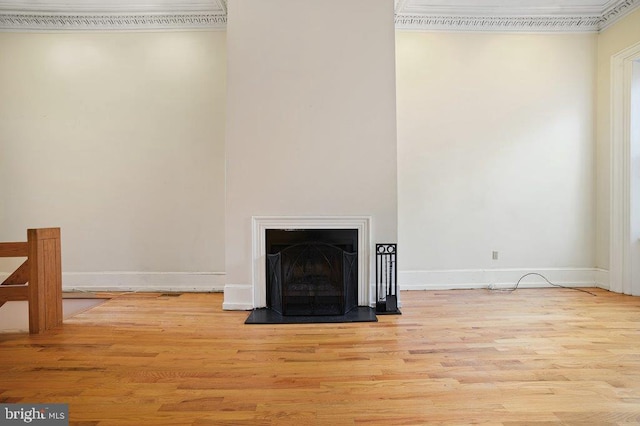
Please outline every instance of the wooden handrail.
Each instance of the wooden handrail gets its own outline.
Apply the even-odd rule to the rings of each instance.
[[[62,283],[61,260],[60,228],[27,229],[27,242],[20,242],[0,243],[0,257],[27,257],[26,261],[4,281],[0,285],[0,306],[8,301],[21,300],[27,300],[29,307],[29,329],[31,334],[38,334],[62,324]]]
[[[0,257],[28,257],[28,242],[7,242],[5,243],[0,243]]]

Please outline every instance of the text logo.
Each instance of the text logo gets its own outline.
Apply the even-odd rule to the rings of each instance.
[[[0,404],[0,425],[26,425],[49,426],[69,426],[68,413],[68,404]]]

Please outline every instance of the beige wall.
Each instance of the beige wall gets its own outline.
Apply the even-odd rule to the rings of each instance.
[[[600,33],[598,37],[597,90],[597,180],[596,191],[598,203],[597,208],[597,226],[596,265],[601,268],[609,269],[610,202],[610,138],[611,128],[610,124],[611,92],[611,56],[635,44],[640,42],[640,8],[610,27]]]
[[[223,277],[210,274],[224,272],[224,125],[226,57],[224,32],[116,32],[112,33],[0,33],[0,241],[26,239],[26,227],[57,226],[62,227],[64,286],[128,288],[210,288],[223,282]]]
[[[367,39],[370,29],[363,23],[360,31],[322,33],[341,48],[335,57],[322,50],[300,62],[289,52],[304,52],[306,40],[289,37],[281,27],[278,50],[252,33],[266,58],[277,56],[263,76],[280,83],[258,98],[251,87],[230,86],[239,99],[252,99],[244,105],[228,104],[238,112],[234,126],[238,164],[232,171],[230,200],[244,212],[230,219],[243,227],[252,214],[364,214],[375,210],[377,240],[394,240],[398,221],[402,271],[417,271],[413,282],[458,282],[458,272],[517,268],[608,268],[609,246],[609,103],[611,55],[640,41],[640,13],[639,9],[598,35],[542,35],[397,32],[396,36],[398,120],[398,212],[396,217],[394,149],[386,140],[393,137],[393,123],[357,131],[351,124],[394,115],[391,99],[374,111],[341,94],[352,92],[351,81],[359,79],[361,99],[370,105],[381,94],[372,81],[379,69],[389,77],[388,57],[375,57],[376,64],[360,68],[366,61],[342,41]],[[24,240],[26,227],[61,226],[63,230],[63,263],[66,285],[117,288],[221,287],[226,267],[242,269],[248,235],[240,236],[225,267],[224,192],[224,136],[226,100],[226,32],[81,33],[0,33],[0,241]],[[318,161],[293,165],[296,177],[331,169],[331,176],[353,178],[357,207],[342,208],[353,196],[324,187],[314,189],[330,193],[330,205],[305,194],[313,179],[299,179],[284,200],[270,204],[263,187],[289,178],[284,168],[256,169],[258,161],[298,158],[304,151]],[[244,144],[249,138],[263,140],[266,131],[277,144],[275,151]],[[295,109],[299,90],[307,91],[317,101]],[[261,55],[255,63],[241,63],[233,68],[238,74],[263,65]],[[295,112],[282,116],[271,105],[290,105]],[[260,125],[242,130],[247,113]],[[246,282],[249,272],[246,268],[230,282]],[[326,80],[304,79],[312,70],[326,76]],[[362,54],[377,56],[374,42]],[[420,272],[450,271],[435,278]],[[343,119],[327,119],[334,108]],[[499,261],[491,261],[492,250],[500,251]],[[248,200],[259,202],[261,208],[251,210]],[[235,198],[246,189],[252,198]],[[383,203],[373,205],[381,189]],[[366,161],[351,161],[365,152]],[[345,72],[354,79],[338,79]],[[345,146],[346,138],[358,143]],[[0,274],[9,270],[0,263]],[[342,151],[340,158],[328,153]],[[473,275],[475,281],[488,277]]]
[[[405,286],[442,287],[517,279],[521,272],[545,270],[553,277],[570,282],[582,279],[582,269],[594,266],[595,183],[595,96],[596,34],[549,35],[397,32],[397,76],[399,205],[399,236],[401,281]],[[497,270],[504,275],[485,274],[486,270]],[[499,251],[498,260],[492,260],[492,251]],[[569,274],[556,276],[558,268]]]
[[[252,304],[251,295],[237,290],[241,299],[233,299],[230,288],[252,287],[251,216],[297,216],[366,215],[372,217],[372,242],[395,241],[397,227],[396,142],[393,0],[352,0],[346,4],[338,0],[317,0],[310,3],[296,0],[237,0],[229,3],[228,36],[228,88],[226,153],[227,178],[226,238],[228,287],[225,291],[225,306]],[[278,25],[271,24],[277,16]]]

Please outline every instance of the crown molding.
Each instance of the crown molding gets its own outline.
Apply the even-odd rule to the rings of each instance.
[[[226,14],[206,13],[153,13],[119,14],[115,13],[103,14],[73,14],[47,13],[22,13],[0,12],[0,30],[21,31],[54,31],[121,30],[198,30],[225,29],[227,20]]]
[[[625,16],[629,14],[637,8],[640,7],[640,0],[623,0],[618,2],[614,5],[608,9],[604,11],[600,25],[599,30],[603,30],[610,26]]]
[[[507,32],[598,32],[608,27],[640,6],[640,0],[617,0],[601,13],[577,13],[566,15],[522,15],[510,16],[463,14],[447,14],[397,13],[395,19],[396,29],[405,30],[430,31],[484,31]],[[406,4],[407,0],[399,0],[396,4],[399,11]]]
[[[524,32],[594,32],[598,31],[601,18],[600,16],[527,17],[464,16],[440,16],[418,15],[397,15],[395,19],[396,29],[404,30],[439,31],[493,31]]]
[[[0,0],[0,31],[101,31],[124,30],[128,31],[143,30],[222,30],[226,28],[227,18],[227,0],[208,0],[209,9],[204,10],[205,4],[202,0],[190,0],[178,3],[174,0],[150,1],[134,4],[122,1],[113,1],[107,9],[103,0],[58,0],[62,3],[55,3],[50,0],[35,3],[25,0]],[[411,0],[395,0],[396,13],[395,20],[396,29],[422,31],[478,31],[501,32],[598,32],[610,26],[640,6],[640,0],[609,0],[605,10],[595,13],[580,9],[570,14],[556,14],[538,15],[526,14],[524,8],[503,9],[512,15],[491,14],[479,8],[451,10],[447,13],[440,9],[437,13],[424,13],[418,7],[412,5]],[[48,10],[38,10],[38,3],[42,7],[46,2]]]

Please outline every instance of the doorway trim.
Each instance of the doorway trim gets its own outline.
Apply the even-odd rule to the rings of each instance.
[[[640,43],[636,43],[612,56],[611,61],[611,96],[610,115],[611,119],[610,148],[610,234],[609,261],[609,286],[611,291],[627,294],[640,295],[640,282],[633,283],[632,271],[640,266],[640,259],[634,259],[631,254],[633,244],[638,242],[632,239],[632,205],[634,196],[640,198],[640,188],[633,184],[632,175],[640,170],[640,165],[632,164],[631,157],[632,150],[631,141],[631,93],[633,62],[640,58]]]

